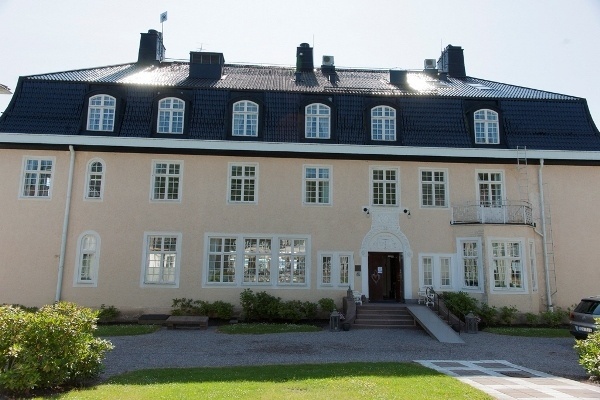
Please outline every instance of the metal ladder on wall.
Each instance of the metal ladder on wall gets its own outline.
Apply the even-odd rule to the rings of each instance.
[[[520,200],[529,204],[529,182],[528,171],[527,154],[527,150],[525,146],[517,146],[517,161],[518,181],[518,185]]]

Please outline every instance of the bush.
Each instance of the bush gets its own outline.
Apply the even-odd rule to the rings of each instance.
[[[597,378],[600,378],[600,330],[588,335],[587,339],[583,340],[577,340],[574,346],[579,356],[579,363],[586,371],[590,375]],[[600,318],[596,318],[597,323],[600,323]]]
[[[569,314],[568,311],[562,310],[559,306],[553,311],[546,311],[541,313],[540,317],[543,323],[551,327],[556,327],[561,325],[565,323],[567,318]]]
[[[470,312],[477,313],[479,309],[477,300],[473,298],[467,293],[462,291],[460,292],[447,292],[443,293],[442,297],[444,301],[450,312],[460,318],[464,321],[464,316]]]
[[[248,321],[255,320],[268,321],[270,322],[277,319],[286,320],[296,322],[302,319],[311,319],[315,317],[318,309],[318,304],[307,301],[304,302],[297,300],[282,301],[281,298],[273,296],[265,292],[253,293],[251,289],[245,289],[240,295],[240,301],[244,318]]]
[[[529,312],[525,314],[525,320],[527,324],[534,326],[538,324],[540,319],[538,315],[537,314],[529,313]]]
[[[516,315],[518,311],[516,307],[512,306],[508,307],[509,306],[504,306],[500,308],[498,315],[499,322],[504,325],[511,325],[516,316]]]
[[[480,329],[483,329],[484,327],[494,325],[498,315],[498,311],[495,306],[490,306],[486,303],[482,303],[478,310],[476,312],[481,319],[480,324]]]
[[[8,306],[0,306],[0,388],[3,392],[21,395],[28,394],[31,390],[46,389],[82,384],[87,380],[97,377],[101,371],[104,354],[113,347],[110,342],[93,337],[93,332],[96,328],[97,312],[87,308],[81,308],[72,303],[61,302],[53,305],[45,306],[36,312],[27,312],[16,307]]]
[[[256,294],[256,299],[254,307],[256,313],[256,317],[261,320],[265,320],[270,322],[279,317],[279,311],[281,303],[281,299],[267,293],[263,291]]]
[[[334,300],[330,298],[321,298],[318,302],[319,307],[322,311],[330,313],[334,310],[336,310],[336,306]]]
[[[233,314],[233,305],[223,301],[216,301],[212,303],[200,300],[196,300],[185,298],[177,299],[173,299],[172,308],[172,315],[199,315],[208,316],[211,318],[222,319],[226,320],[230,319]]]
[[[98,313],[98,321],[101,322],[105,322],[114,321],[120,315],[120,311],[114,306],[110,306],[106,307],[105,304],[102,304]]]

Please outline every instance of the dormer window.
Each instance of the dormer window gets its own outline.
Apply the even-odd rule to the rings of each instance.
[[[232,136],[247,136],[254,137],[258,136],[258,130],[259,108],[258,104],[247,100],[239,101],[233,104],[232,123]]]
[[[101,94],[89,98],[87,129],[89,131],[113,131],[114,129],[116,103],[116,99],[112,96]]]
[[[474,112],[474,120],[475,142],[477,144],[499,144],[499,124],[498,113],[489,109],[482,109]]]
[[[314,103],[305,107],[305,137],[312,139],[330,139],[331,115],[331,108],[321,103]]]
[[[158,106],[158,110],[157,133],[174,134],[183,134],[184,122],[185,102],[179,98],[169,97],[159,101]]]
[[[371,139],[379,141],[396,141],[396,111],[394,108],[387,106],[378,106],[371,109]]]

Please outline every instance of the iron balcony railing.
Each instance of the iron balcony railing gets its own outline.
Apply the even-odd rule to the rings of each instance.
[[[475,223],[484,224],[518,224],[534,226],[531,203],[523,201],[505,201],[493,203],[473,202],[468,202],[464,204],[454,205],[452,208],[452,224],[471,224]]]

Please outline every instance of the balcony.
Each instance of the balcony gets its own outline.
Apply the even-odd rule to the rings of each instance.
[[[514,224],[535,226],[532,215],[532,208],[530,202],[518,201],[503,201],[505,202],[492,204],[490,203],[469,202],[459,205],[452,206],[452,219],[451,224]]]

